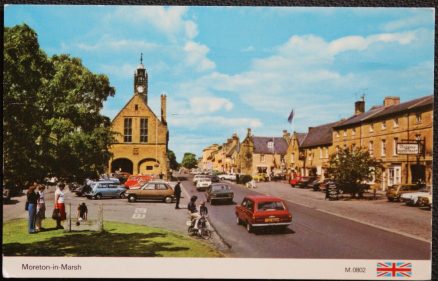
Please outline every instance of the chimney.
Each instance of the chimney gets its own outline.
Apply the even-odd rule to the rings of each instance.
[[[287,130],[283,130],[283,138],[287,140],[289,140],[290,136],[290,132],[289,134]]]
[[[165,125],[167,125],[166,108],[166,95],[161,95],[161,122]]]
[[[359,101],[356,101],[355,104],[355,115],[357,115],[361,114],[365,112],[365,101],[363,100]]]
[[[248,137],[251,136],[251,128],[247,128],[247,135]]]
[[[394,96],[388,96],[384,98],[383,104],[385,107],[395,105],[400,104],[400,97]]]

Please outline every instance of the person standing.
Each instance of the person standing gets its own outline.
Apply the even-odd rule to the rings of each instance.
[[[38,190],[37,192],[39,196],[37,203],[36,216],[36,220],[35,229],[38,231],[45,229],[42,226],[42,220],[45,219],[45,209],[46,211],[44,196],[45,185],[42,185],[42,184],[38,186]]]
[[[179,206],[181,195],[181,191],[180,182],[179,180],[175,187],[174,192],[174,194],[176,201],[175,209],[180,209]]]
[[[27,195],[27,202],[26,202],[29,215],[28,220],[28,233],[31,234],[36,233],[35,226],[36,215],[36,211],[39,194],[37,192],[36,194],[36,189],[37,185],[35,184],[28,188]]]
[[[66,220],[65,204],[64,193],[65,184],[61,182],[58,186],[57,190],[55,192],[55,197],[54,208],[58,210],[59,214],[56,220],[56,228],[58,229],[62,229],[61,221]]]

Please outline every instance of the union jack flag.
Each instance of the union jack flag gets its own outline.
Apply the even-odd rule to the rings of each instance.
[[[377,277],[412,277],[412,265],[411,263],[399,262],[379,262],[377,265]]]

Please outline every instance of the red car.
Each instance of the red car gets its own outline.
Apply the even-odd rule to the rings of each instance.
[[[294,186],[298,185],[299,181],[301,180],[301,176],[297,176],[294,178],[290,179],[290,180],[289,182],[292,187],[296,187]]]
[[[261,227],[277,226],[283,228],[288,228],[286,227],[292,223],[292,216],[283,200],[277,197],[261,195],[255,195],[253,196],[246,196],[243,200],[241,204],[236,206],[235,211],[237,224],[245,224],[248,232],[252,232],[254,228]]]
[[[133,186],[137,186],[149,181],[153,179],[153,177],[149,175],[131,175],[124,184],[127,188],[132,188]]]

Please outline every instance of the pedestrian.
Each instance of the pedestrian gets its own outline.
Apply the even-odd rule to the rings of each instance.
[[[35,182],[33,185],[28,188],[27,194],[26,209],[28,212],[28,234],[32,234],[36,233],[35,227],[36,217],[36,211],[39,194],[36,191],[37,186]]]
[[[175,209],[180,209],[179,206],[181,195],[181,189],[180,182],[179,180],[175,187],[174,192],[174,194],[176,201]]]
[[[61,182],[58,186],[57,190],[55,192],[55,196],[54,209],[57,209],[59,214],[58,215],[56,219],[56,227],[57,229],[61,229],[64,227],[61,225],[61,221],[66,220],[65,203],[64,192],[65,184]]]
[[[160,171],[159,178],[162,179],[163,179],[164,174],[161,172]]]
[[[205,201],[203,201],[200,206],[200,215],[203,216],[207,216],[208,214],[208,207],[207,209]]]
[[[80,225],[80,221],[86,221],[87,219],[88,213],[88,209],[85,203],[86,202],[82,202],[82,203],[78,205],[77,212],[77,221],[76,225],[78,226]]]
[[[44,193],[46,187],[44,187],[46,186],[42,184],[38,186],[38,190],[37,192],[39,196],[37,203],[36,216],[36,220],[35,227],[36,231],[40,231],[45,229],[42,226],[42,220],[46,218],[45,215],[46,208],[45,204]]]

